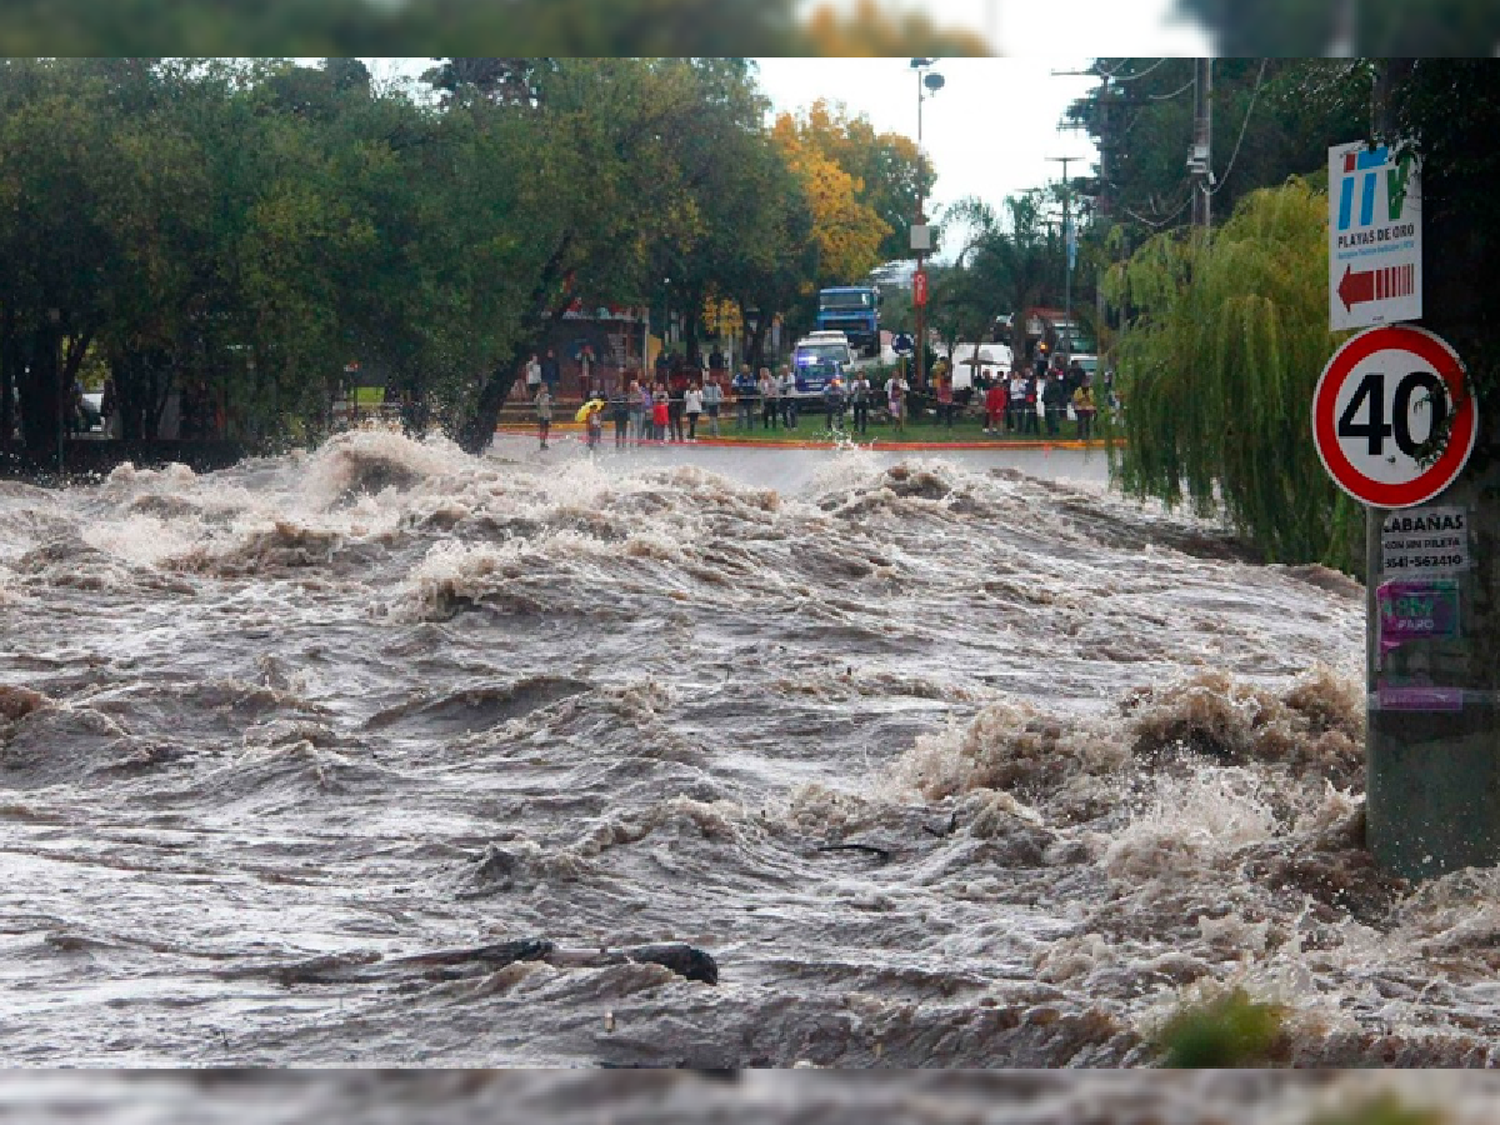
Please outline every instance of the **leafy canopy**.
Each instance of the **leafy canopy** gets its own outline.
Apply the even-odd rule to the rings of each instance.
[[[1105,281],[1112,301],[1138,311],[1117,351],[1126,444],[1118,467],[1126,490],[1177,505],[1185,500],[1204,515],[1220,510],[1273,561],[1317,561],[1357,571],[1362,551],[1362,512],[1327,478],[1309,438],[1306,420],[1315,382],[1337,344],[1327,325],[1326,195],[1295,179],[1283,187],[1253,192],[1210,242],[1199,234],[1164,233],[1147,243]]]

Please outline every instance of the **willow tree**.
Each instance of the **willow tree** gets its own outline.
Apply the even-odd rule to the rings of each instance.
[[[1223,515],[1272,561],[1322,563],[1358,573],[1362,567],[1363,521],[1359,508],[1332,484],[1315,453],[1307,422],[1315,382],[1340,339],[1328,330],[1326,233],[1327,197],[1298,179],[1250,194],[1210,240],[1198,232],[1163,234],[1145,245],[1109,278],[1112,300],[1136,313],[1116,351],[1126,444],[1115,462],[1116,477],[1131,494],[1190,505],[1200,515]]]

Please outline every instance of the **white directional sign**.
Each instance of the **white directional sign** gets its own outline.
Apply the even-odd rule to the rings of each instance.
[[[1330,328],[1336,331],[1422,318],[1422,237],[1420,182],[1416,161],[1409,153],[1396,157],[1387,146],[1371,147],[1363,141],[1329,148],[1329,288]]]
[[[1370,328],[1348,340],[1330,360],[1315,389],[1312,418],[1315,446],[1329,474],[1340,487],[1366,505],[1396,509],[1424,503],[1448,487],[1466,464],[1477,435],[1475,400],[1465,385],[1463,364],[1449,344],[1429,331],[1406,324]],[[1447,430],[1440,455],[1430,460],[1425,443]]]

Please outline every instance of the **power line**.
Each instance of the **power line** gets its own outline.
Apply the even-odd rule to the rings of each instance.
[[[1192,201],[1193,197],[1190,187],[1188,195],[1172,214],[1158,221],[1146,217],[1127,207],[1121,208],[1132,218],[1155,230],[1163,229],[1175,221],[1189,205]]]
[[[1152,94],[1147,97],[1152,101],[1163,101],[1170,100],[1193,88],[1197,81],[1196,77],[1190,78],[1185,84],[1169,94]]]
[[[1139,73],[1122,76],[1118,74],[1119,66],[1115,70],[1100,76],[1114,81],[1123,82],[1136,81],[1149,75],[1173,59],[1169,58],[1158,58],[1154,63]],[[1120,67],[1126,65],[1121,62]]]
[[[1225,186],[1232,171],[1242,143],[1261,88],[1268,61],[1263,57],[1249,106],[1246,111],[1235,147],[1224,173],[1217,184],[1212,188],[1209,194],[1216,194]]]

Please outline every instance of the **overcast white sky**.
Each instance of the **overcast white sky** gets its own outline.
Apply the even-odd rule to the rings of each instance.
[[[1064,74],[1085,69],[1095,57],[1190,56],[1212,54],[1209,39],[1199,28],[1173,21],[1170,0],[929,0],[920,5],[941,26],[965,27],[982,34],[1000,57],[985,59],[942,59],[931,69],[944,75],[946,85],[922,104],[922,143],[938,175],[930,216],[942,206],[973,195],[997,206],[1005,197],[1061,178],[1063,165],[1050,157],[1081,157],[1079,164],[1068,164],[1069,175],[1089,175],[1098,156],[1090,138],[1080,132],[1058,128],[1068,104],[1098,84],[1094,79]],[[918,80],[906,57],[871,59],[758,59],[761,85],[778,110],[799,111],[820,98],[843,103],[852,114],[865,114],[876,128],[917,138]]]
[[[1087,174],[1098,156],[1086,134],[1057,128],[1067,105],[1098,84],[1096,79],[1058,74],[1087,67],[1089,58],[940,59],[929,71],[943,74],[945,86],[922,101],[921,144],[938,174],[929,216],[960,199],[973,195],[997,205],[1006,197],[1062,177],[1062,165],[1049,157],[1079,157],[1079,163],[1069,165],[1069,175]],[[866,115],[877,130],[918,137],[918,77],[907,58],[869,59],[759,59],[760,84],[778,110],[798,111],[821,98],[843,104],[851,115]]]
[[[1096,85],[1096,80],[1063,72],[1084,70],[1093,58],[1209,54],[1212,46],[1200,29],[1171,20],[1172,0],[927,0],[922,4],[885,0],[890,7],[922,8],[941,26],[967,28],[983,35],[1001,58],[939,60],[931,70],[943,74],[947,84],[922,104],[922,143],[938,177],[928,215],[936,218],[942,207],[972,195],[998,206],[1007,196],[1060,179],[1064,165],[1051,158],[1078,157],[1080,162],[1068,165],[1070,175],[1089,175],[1098,156],[1089,137],[1058,128],[1067,105]],[[820,99],[842,103],[852,115],[866,115],[877,129],[917,137],[918,80],[907,59],[757,58],[760,84],[777,111],[800,111]],[[373,72],[380,78],[417,75],[431,63],[425,59],[370,59]],[[833,0],[835,4],[852,5],[856,0]]]

